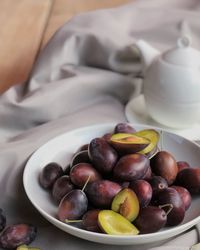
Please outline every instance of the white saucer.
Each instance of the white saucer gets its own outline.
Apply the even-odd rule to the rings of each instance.
[[[139,95],[138,97],[134,98],[126,105],[125,112],[128,122],[135,124],[141,124],[148,125],[156,127],[158,127],[166,129],[171,132],[175,133],[184,137],[191,140],[200,140],[200,122],[199,124],[195,124],[193,127],[185,129],[173,129],[165,126],[153,120],[149,115],[146,108],[144,97],[143,95]]]

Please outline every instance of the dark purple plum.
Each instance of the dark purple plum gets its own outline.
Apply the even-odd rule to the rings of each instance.
[[[43,167],[43,168],[39,175],[39,182],[42,187],[46,189],[48,189],[52,188],[53,185],[56,180],[57,179],[64,174],[64,172],[61,166],[58,164],[54,162],[52,162]]]
[[[164,189],[159,192],[158,193],[154,199],[154,204],[162,208],[167,212],[168,210],[167,221],[167,225],[171,226],[175,226],[179,224],[183,221],[185,214],[185,207],[183,202],[178,192],[173,188],[169,188],[171,187]],[[169,206],[173,207],[172,208],[170,212],[169,211]]]
[[[185,208],[185,210],[188,210],[191,204],[192,200],[192,198],[189,192],[186,188],[179,186],[173,186],[175,185],[171,186],[171,188],[174,188],[179,194],[184,204]]]
[[[102,232],[98,224],[98,215],[100,211],[99,209],[92,209],[94,210],[90,210],[85,213],[82,218],[82,225],[83,229],[88,230],[86,231],[100,232],[98,233]]]
[[[149,181],[152,177],[152,172],[151,167],[148,167],[147,171],[146,172],[142,178],[147,181]]]
[[[117,163],[113,170],[114,178],[116,178],[122,181],[131,181],[143,178],[146,172],[149,167],[149,159],[144,155],[137,153],[133,154],[132,154],[121,157],[119,161]]]
[[[72,182],[77,186],[81,188],[82,188],[88,179],[89,177],[89,183],[94,181],[102,179],[101,175],[97,172],[97,171],[91,164],[87,163],[80,163],[78,164],[73,166],[70,172],[70,177]]]
[[[153,195],[156,195],[159,191],[164,189],[168,187],[168,183],[167,182],[163,177],[159,176],[152,176],[152,177],[149,181],[149,182],[151,185],[153,191]]]
[[[54,200],[56,203],[60,203],[61,199],[68,193],[75,188],[74,184],[71,181],[69,176],[68,175],[64,175],[60,177],[59,177],[55,182],[52,189],[52,196]]]
[[[119,123],[115,126],[114,131],[114,133],[129,133],[129,134],[131,133],[135,133],[136,131],[130,124],[126,123]]]
[[[35,226],[27,224],[14,224],[16,225],[11,225],[9,226],[1,233],[0,238],[0,245],[5,249],[14,249],[21,245],[25,244],[27,245],[31,243],[35,238],[37,233],[37,230]]]
[[[58,217],[60,221],[66,222],[72,220],[77,220],[81,218],[86,212],[88,207],[88,200],[86,195],[82,190],[76,189],[74,190],[73,190],[64,196],[59,205],[58,212]]]
[[[150,163],[152,170],[153,173],[156,173],[154,174],[162,177],[167,181],[168,185],[170,185],[175,181],[178,171],[178,169],[176,161],[172,154],[166,151],[159,151],[156,155],[152,157]]]
[[[165,226],[167,220],[167,216],[165,211],[162,209],[158,207],[152,206],[149,206],[141,208],[138,216],[134,222],[133,222],[136,227],[137,227],[141,234],[153,233],[158,231]]]
[[[101,208],[110,208],[112,201],[115,195],[121,190],[121,186],[118,184],[114,182],[107,180],[99,180],[88,184],[86,188],[86,193],[89,200],[93,205],[94,207]]]
[[[89,156],[93,166],[101,173],[106,174],[112,173],[111,172],[116,163],[118,159],[118,156],[115,150],[102,138],[96,138],[92,140],[89,145]]]
[[[85,151],[80,151],[73,156],[71,163],[71,167],[73,167],[75,165],[79,163],[91,163],[90,158],[89,160],[88,150],[83,150]]]
[[[141,207],[143,207],[148,206],[151,200],[152,196],[152,188],[150,184],[147,181],[143,180],[135,180],[130,183],[129,188],[133,190],[136,194],[138,198],[140,206]]]
[[[184,161],[179,161],[177,163],[178,171],[179,173],[182,169],[189,168],[190,168],[190,164],[188,162]]]
[[[182,170],[178,173],[176,181],[177,183],[177,185],[185,187],[191,194],[194,194],[199,195],[200,193],[200,168],[187,168]]]

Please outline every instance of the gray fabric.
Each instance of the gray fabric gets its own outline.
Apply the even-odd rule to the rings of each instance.
[[[33,245],[38,246],[42,249],[55,250],[74,249],[148,249],[152,246],[124,247],[100,245],[73,237],[52,226],[43,219],[27,200],[22,184],[22,175],[24,166],[29,156],[41,145],[57,135],[75,128],[98,123],[125,121],[124,106],[131,97],[138,95],[141,90],[141,81],[137,81],[142,74],[141,55],[137,49],[131,52],[130,46],[138,39],[143,38],[159,49],[163,50],[175,44],[180,32],[180,23],[185,19],[188,23],[191,36],[193,40],[193,46],[200,49],[200,39],[199,18],[200,2],[196,0],[159,0],[140,0],[115,9],[95,11],[76,16],[59,30],[40,54],[33,70],[30,80],[26,83],[11,88],[0,97],[0,160],[1,164],[0,185],[2,192],[0,204],[7,214],[9,223],[24,221],[33,222],[39,227],[38,236]],[[187,249],[198,241],[197,229],[193,228],[186,233],[166,243],[157,249]],[[113,58],[121,63],[131,64],[126,71],[116,67],[113,63]]]

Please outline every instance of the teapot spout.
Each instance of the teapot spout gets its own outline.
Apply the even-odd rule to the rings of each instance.
[[[155,59],[157,57],[160,55],[160,51],[157,50],[150,45],[146,42],[143,40],[139,40],[134,44],[137,46],[141,53],[142,57],[143,69],[143,73],[145,73],[147,69]]]

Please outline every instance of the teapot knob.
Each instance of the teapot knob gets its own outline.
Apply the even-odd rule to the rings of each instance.
[[[191,39],[187,36],[182,36],[184,37],[180,37],[177,41],[177,47],[180,48],[185,48],[190,46],[191,44]]]

